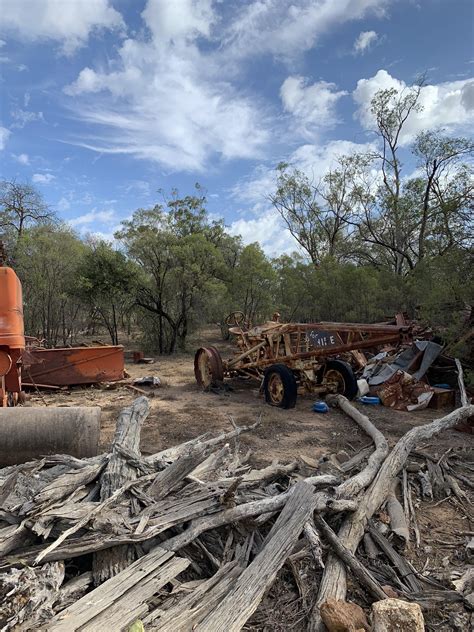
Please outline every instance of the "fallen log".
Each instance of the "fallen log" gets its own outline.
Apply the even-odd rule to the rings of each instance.
[[[367,466],[358,474],[350,478],[339,486],[336,491],[337,497],[354,497],[371,483],[378,471],[389,450],[387,441],[383,434],[375,427],[367,416],[361,413],[342,395],[328,395],[326,399],[329,404],[339,406],[347,415],[353,419],[362,430],[374,441],[375,447],[375,451],[369,456]]]
[[[415,427],[405,434],[397,443],[382,464],[375,478],[368,489],[359,500],[357,510],[345,519],[339,531],[338,536],[344,546],[354,554],[362,538],[369,520],[385,500],[392,487],[394,479],[402,469],[410,453],[419,443],[455,426],[462,421],[474,414],[474,406],[470,405],[459,408],[449,414],[426,425]],[[344,565],[336,555],[329,555],[320,585],[317,600],[311,614],[308,628],[310,632],[319,632],[324,629],[319,613],[319,605],[325,602],[329,598],[344,600],[346,596],[346,574]]]

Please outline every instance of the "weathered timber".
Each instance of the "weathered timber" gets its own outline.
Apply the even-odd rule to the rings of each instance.
[[[34,561],[37,564],[47,557],[50,553],[56,549],[68,538],[82,528],[94,517],[117,502],[120,497],[138,482],[133,480],[126,483],[118,489],[108,498],[102,502],[96,504],[96,506],[83,518],[73,526],[64,532],[52,543],[46,548],[42,550]],[[145,476],[141,478],[141,483],[154,477],[154,473]]]
[[[37,630],[44,622],[49,620],[53,613],[53,605],[57,598],[59,589],[64,579],[64,564],[60,562],[50,563],[38,568],[25,567],[18,569],[11,569],[9,573],[0,575],[0,594],[2,598],[0,604],[0,615],[3,632],[14,630],[24,631]]]
[[[458,377],[458,383],[460,391],[461,403],[462,406],[468,406],[470,402],[468,398],[464,382],[463,371],[462,366],[460,361],[456,357],[455,361]]]
[[[74,604],[57,614],[48,625],[48,632],[75,632],[79,630],[83,632],[116,632],[125,629],[140,616],[147,612],[146,601],[163,586],[189,566],[189,561],[182,558],[176,558],[173,553],[157,548],[152,553],[137,560],[118,574],[108,580],[83,597]]]
[[[363,535],[369,520],[385,500],[392,487],[393,481],[403,467],[410,453],[419,443],[455,426],[465,419],[474,414],[474,405],[459,408],[443,417],[423,426],[414,427],[400,439],[384,461],[371,485],[359,500],[357,510],[345,519],[338,533],[339,540],[354,554]],[[336,555],[329,555],[320,585],[317,601],[311,613],[308,630],[312,632],[319,632],[324,629],[319,613],[319,605],[329,598],[345,599],[347,586],[345,568]]]
[[[59,591],[57,598],[54,603],[54,609],[56,613],[66,608],[76,602],[78,599],[82,598],[93,582],[92,572],[88,571],[71,579],[62,585]]]
[[[242,573],[226,596],[202,622],[194,628],[199,632],[214,632],[219,629],[227,632],[238,632],[257,608],[267,589],[273,582],[279,570],[285,562],[303,529],[304,525],[313,511],[315,503],[315,496],[313,488],[303,481],[295,486],[292,493],[266,539],[264,547],[249,566]]]
[[[142,620],[147,631],[174,632],[178,630],[182,632],[191,632],[217,605],[224,597],[243,570],[234,560],[224,565],[209,579],[205,581],[189,594],[183,598],[175,605],[164,611],[160,609],[153,611]]]
[[[112,446],[112,453],[106,468],[101,478],[100,500],[104,501],[112,496],[114,492],[127,482],[137,478],[137,470],[116,446],[123,446],[128,450],[139,456],[140,437],[141,427],[149,412],[149,400],[143,396],[136,399],[131,406],[122,410],[117,421],[115,434]],[[118,573],[132,563],[136,557],[135,549],[127,544],[97,552],[93,557],[93,570],[94,584],[98,585]]]
[[[338,497],[353,497],[368,486],[372,482],[389,450],[387,441],[383,434],[374,426],[368,417],[359,411],[342,395],[328,395],[326,399],[332,405],[336,405],[355,421],[360,428],[374,441],[375,447],[375,451],[369,456],[367,466],[358,474],[348,479],[337,488],[336,493]]]
[[[324,568],[324,563],[322,557],[322,547],[320,535],[314,523],[314,520],[312,516],[304,525],[304,533],[310,545],[311,551],[313,556],[316,563],[320,568]]]
[[[38,492],[35,496],[35,504],[38,508],[40,512],[44,506],[62,499],[71,494],[77,489],[94,481],[100,474],[105,464],[105,458],[101,462],[87,465],[82,468],[74,469],[56,478]]]
[[[173,463],[157,474],[155,479],[152,482],[147,491],[148,495],[157,501],[163,499],[177,487],[189,473],[193,471],[207,456],[209,448],[206,445],[198,444],[190,449],[190,451],[179,456]]]
[[[406,559],[397,552],[386,538],[373,526],[369,526],[369,531],[370,535],[379,548],[385,553],[394,566],[398,569],[400,577],[403,583],[405,583],[411,591],[418,592],[422,591],[424,586],[416,577],[413,567],[408,563]]]
[[[0,557],[4,556],[15,550],[29,545],[33,539],[32,535],[22,522],[21,524],[8,525],[0,529]]]
[[[321,516],[316,515],[314,518],[316,524],[340,559],[349,567],[355,576],[359,579],[366,589],[370,592],[372,596],[379,600],[388,598],[382,589],[380,585],[373,576],[349,549],[346,548],[334,532]]]
[[[291,488],[288,492],[272,497],[246,503],[230,509],[195,520],[190,525],[184,532],[161,543],[161,547],[176,551],[187,545],[204,532],[233,522],[279,510],[285,505],[295,488]],[[342,499],[338,500],[323,492],[319,492],[315,496],[314,511],[331,511],[335,512],[346,511],[354,511],[358,504],[354,501]]]

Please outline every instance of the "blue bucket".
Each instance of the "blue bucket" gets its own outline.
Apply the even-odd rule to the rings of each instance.
[[[322,413],[326,413],[330,410],[329,409],[328,405],[324,402],[322,401],[318,401],[313,404],[313,411],[315,412]]]
[[[373,396],[363,396],[358,400],[362,403],[368,405],[379,405],[381,402],[379,397]]]

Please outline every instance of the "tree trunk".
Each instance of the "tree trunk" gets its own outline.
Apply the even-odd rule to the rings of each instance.
[[[149,413],[149,400],[145,397],[139,397],[133,402],[132,406],[121,411],[117,424],[110,460],[101,478],[100,500],[104,501],[109,497],[126,482],[137,478],[137,471],[124,457],[118,448],[123,446],[130,451],[139,454],[140,434],[141,426]],[[93,568],[94,584],[99,585],[131,564],[135,558],[135,549],[128,545],[122,545],[113,548],[95,553],[93,557]]]

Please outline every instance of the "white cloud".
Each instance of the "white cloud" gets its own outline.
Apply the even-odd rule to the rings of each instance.
[[[279,57],[291,57],[312,48],[325,33],[345,22],[363,18],[370,14],[383,15],[390,0],[294,0],[290,3],[279,0],[255,0],[241,7],[237,19],[232,22],[226,31],[225,38],[234,55],[253,56],[258,53],[269,53]]]
[[[30,160],[28,154],[24,153],[22,153],[18,155],[13,154],[13,158],[19,163],[23,165],[27,166],[30,164]]]
[[[122,187],[127,195],[128,193],[135,192],[143,196],[149,197],[151,190],[150,183],[146,181],[137,179],[138,180],[132,180]]]
[[[298,250],[298,244],[285,227],[284,223],[277,211],[267,205],[265,209],[260,212],[258,218],[236,220],[229,226],[229,232],[233,235],[241,235],[244,244],[258,242],[268,256],[278,256],[284,253],[290,253]]]
[[[88,231],[91,224],[110,224],[116,222],[116,215],[115,211],[111,209],[98,211],[97,209],[93,209],[93,210],[80,216],[68,220],[69,224],[74,227],[87,227]]]
[[[33,183],[40,184],[48,184],[52,182],[55,178],[55,176],[49,173],[37,173],[33,174],[32,179]]]
[[[283,83],[280,90],[281,99],[285,110],[293,115],[297,121],[302,135],[311,137],[318,129],[332,127],[337,121],[335,107],[339,99],[348,93],[344,91],[337,91],[335,84],[321,81],[309,85],[307,79],[299,76],[290,76]]]
[[[44,121],[44,117],[42,112],[36,112],[28,111],[20,109],[16,109],[11,111],[10,113],[15,122],[13,123],[11,127],[21,129],[26,125],[33,122],[38,121]]]
[[[215,19],[207,0],[173,4],[149,1],[143,15],[153,37],[147,41],[127,39],[119,50],[120,59],[112,64],[110,70],[83,69],[74,83],[65,89],[66,94],[77,97],[71,104],[75,115],[87,124],[97,126],[91,135],[72,142],[102,153],[121,153],[156,162],[169,169],[190,170],[202,170],[212,156],[217,155],[225,159],[258,157],[267,137],[262,106],[224,80],[219,56],[199,50],[196,39],[207,36]],[[183,23],[177,18],[185,14],[187,18]]]
[[[420,94],[419,103],[422,107],[421,112],[413,112],[407,120],[400,141],[404,143],[411,142],[420,131],[431,128],[459,129],[468,128],[474,121],[474,78],[423,86]],[[408,88],[406,83],[393,77],[385,70],[379,70],[372,78],[359,80],[353,95],[354,100],[358,107],[356,115],[365,129],[374,129],[374,120],[370,110],[370,101],[378,90],[394,88],[400,92]]]
[[[102,28],[111,29],[120,28],[124,25],[121,15],[113,8],[108,0],[10,0],[2,3],[2,9],[0,13],[0,27],[2,31],[25,41],[52,40],[60,42],[64,53],[70,54],[80,47],[85,45],[90,34],[93,30]]]
[[[9,137],[11,132],[6,128],[1,126],[0,127],[0,150],[4,149]]]
[[[373,31],[362,31],[356,39],[354,43],[353,50],[355,54],[363,54],[373,46],[378,40],[378,36],[376,32],[372,30]]]
[[[178,41],[190,37],[200,36],[209,37],[212,25],[217,19],[212,8],[213,0],[174,0],[170,2],[166,0],[150,0],[142,14],[155,39],[162,42]]]
[[[69,200],[65,197],[62,197],[58,202],[56,205],[57,209],[61,212],[63,212],[69,210],[71,205]]]

